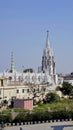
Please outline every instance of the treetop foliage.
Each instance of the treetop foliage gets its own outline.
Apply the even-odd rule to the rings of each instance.
[[[25,73],[29,72],[32,73],[35,71],[31,68],[29,68],[22,71]]]
[[[67,82],[63,82],[62,88],[60,88],[61,92],[65,95],[69,95],[70,96],[72,94],[73,90],[73,85],[71,83]]]
[[[48,93],[45,98],[44,101],[44,103],[56,102],[60,101],[60,98],[58,94],[54,93]]]

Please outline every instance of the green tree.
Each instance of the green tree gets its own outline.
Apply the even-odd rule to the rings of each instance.
[[[25,73],[29,72],[32,73],[35,71],[31,68],[29,68],[22,71]]]
[[[58,94],[54,93],[48,93],[46,96],[44,101],[45,103],[56,102],[60,101],[60,98]]]
[[[61,92],[65,95],[71,96],[69,95],[71,95],[73,91],[73,87],[71,83],[65,82],[63,82],[63,85],[61,89],[60,87]]]

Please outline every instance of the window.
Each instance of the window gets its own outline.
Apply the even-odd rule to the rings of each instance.
[[[27,89],[27,93],[29,93],[29,89]]]
[[[40,83],[41,78],[39,75],[38,80]]]
[[[35,89],[33,89],[33,92],[35,92]]]
[[[32,82],[35,82],[35,78],[36,80],[35,76],[32,76]]]
[[[37,89],[38,93],[40,92],[39,85]]]
[[[22,89],[22,93],[24,93],[24,89]]]
[[[3,86],[3,80],[1,80],[1,86]]]
[[[18,88],[16,92],[19,93],[19,92]]]
[[[49,65],[49,58],[47,61],[47,65]]]

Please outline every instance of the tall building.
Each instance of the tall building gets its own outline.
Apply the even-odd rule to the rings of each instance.
[[[46,46],[43,52],[42,61],[42,69],[43,73],[46,73],[50,76],[55,80],[56,71],[54,57],[53,52],[51,47],[50,46],[49,33],[49,31],[47,31],[46,45]]]

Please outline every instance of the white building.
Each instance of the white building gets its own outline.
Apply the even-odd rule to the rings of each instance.
[[[29,94],[30,88],[30,86],[34,85],[34,86],[36,85],[35,91],[38,87],[38,86],[42,86],[43,84],[46,85],[47,83],[47,87],[46,92],[48,92],[50,90],[55,90],[56,86],[58,82],[58,78],[57,77],[55,64],[53,52],[50,46],[49,35],[47,30],[47,32],[46,46],[43,52],[42,61],[41,71],[39,72],[31,72],[33,73],[29,72],[26,73],[22,72],[17,72],[14,68],[14,61],[13,52],[11,55],[11,68],[10,72],[6,72],[0,73],[0,98],[2,99],[6,98],[7,100],[13,97],[18,98],[28,98],[33,97],[32,92],[30,93],[32,94]],[[39,88],[42,89],[42,87]]]
[[[68,74],[62,77],[64,77],[64,82],[68,82],[72,84],[73,86],[73,72],[69,74]]]

